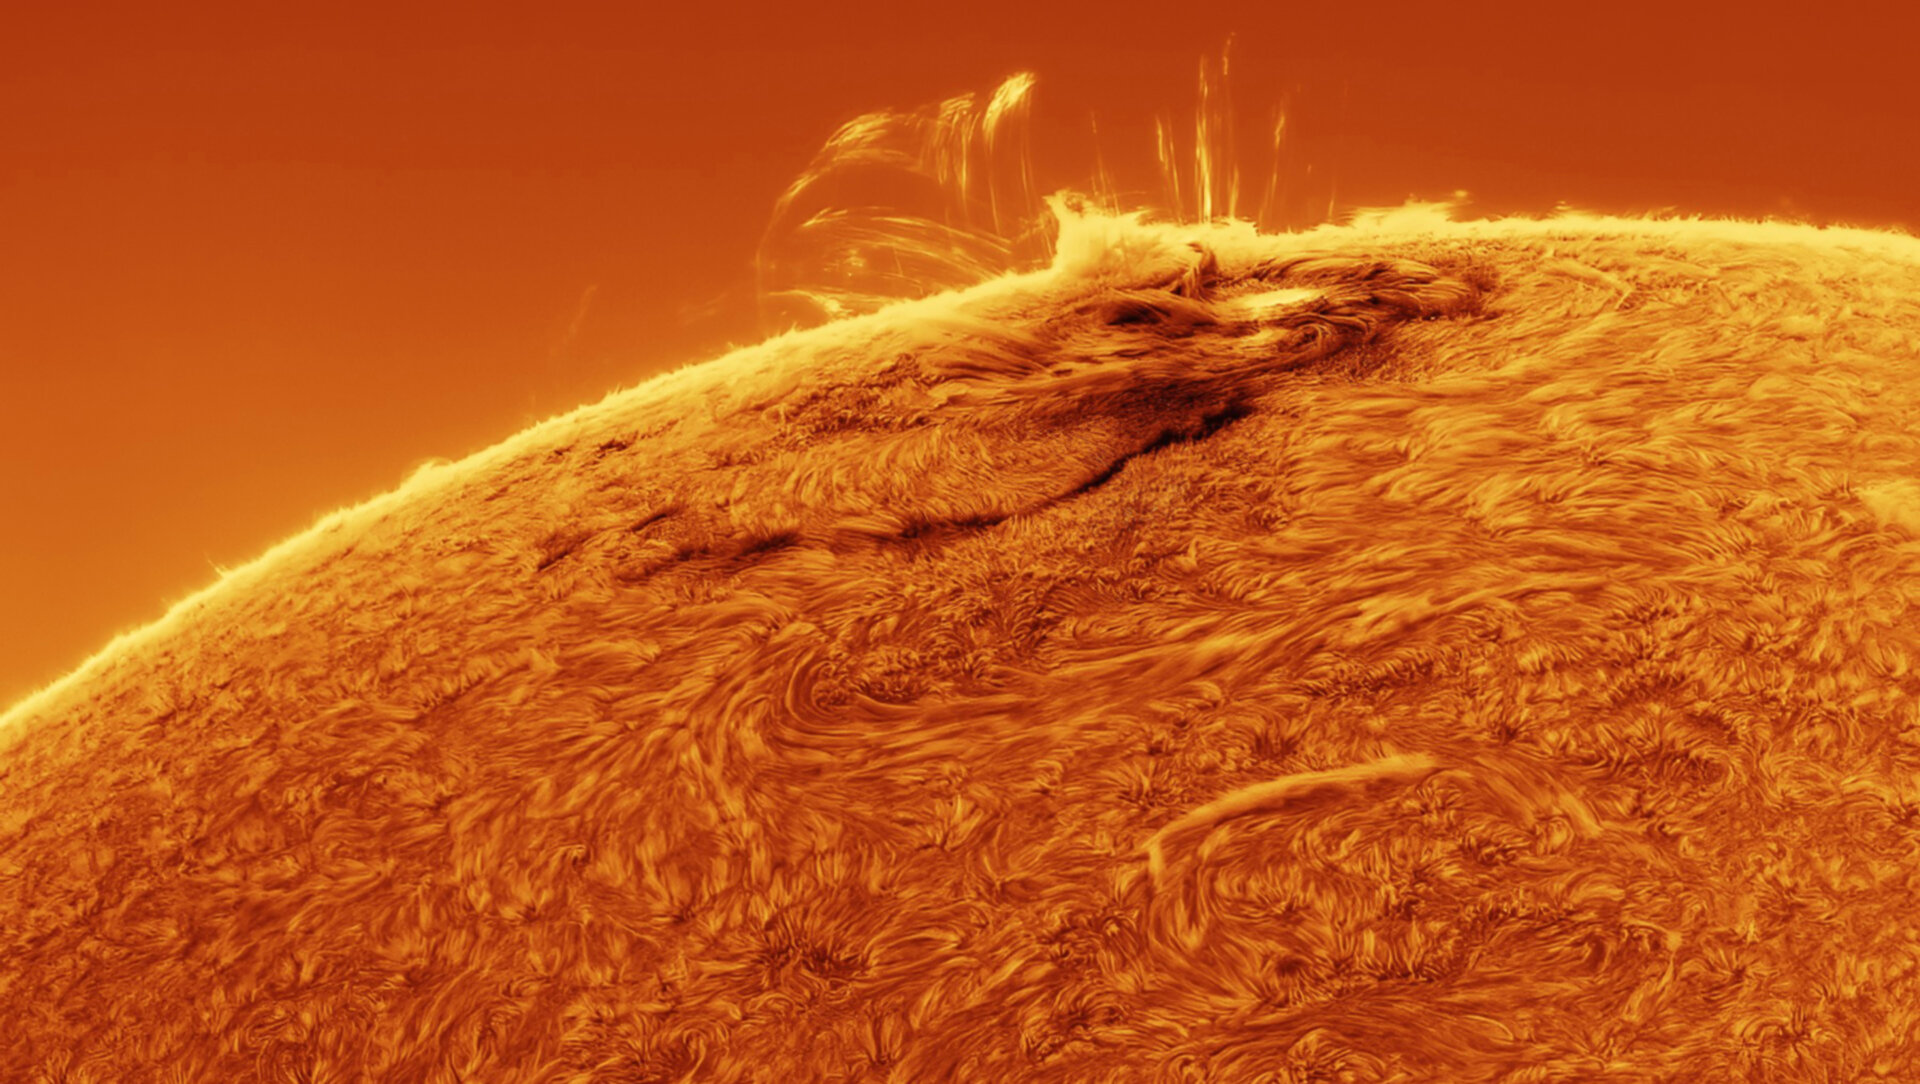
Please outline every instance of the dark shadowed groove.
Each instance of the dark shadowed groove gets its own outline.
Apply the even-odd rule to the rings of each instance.
[[[669,504],[650,513],[626,528],[629,533],[642,533],[657,523],[682,512],[683,508],[680,504]]]
[[[561,527],[552,531],[540,542],[537,548],[539,555],[535,568],[535,572],[543,572],[577,551],[580,546],[595,536],[593,532],[580,528]]]
[[[729,571],[738,572],[751,565],[763,556],[785,550],[801,543],[802,535],[797,531],[777,531],[767,534],[721,539],[709,543],[689,545],[677,550],[659,564],[664,567],[712,562],[734,565]]]
[[[1096,475],[1055,500],[1047,502],[1049,505],[1077,498],[1093,492],[1110,482],[1131,461],[1173,445],[1198,443],[1209,439],[1234,422],[1250,415],[1253,411],[1249,404],[1235,403],[1202,418],[1197,428],[1190,431],[1175,427],[1168,427],[1138,450],[1121,456]]]
[[[845,519],[848,510],[816,509],[826,519],[744,541],[725,523],[711,523],[667,557],[628,567],[617,578],[630,583],[689,566],[711,571],[743,572],[773,553],[798,546],[850,552],[877,546],[933,553],[1020,515],[1033,515],[1100,490],[1136,458],[1173,445],[1204,442],[1252,412],[1257,388],[1274,377],[1335,364],[1341,356],[1375,345],[1400,321],[1476,310],[1482,288],[1413,261],[1301,256],[1256,273],[1320,285],[1323,295],[1297,309],[1254,321],[1225,316],[1215,303],[1220,276],[1212,253],[1202,249],[1194,268],[1155,284],[1101,290],[1075,306],[1034,342],[987,328],[954,344],[923,373],[923,379],[961,380],[977,389],[950,399],[942,411],[915,420],[921,425],[980,425],[1001,432],[1037,460],[1048,457],[1053,438],[1015,435],[1030,425],[1044,435],[1066,430],[1093,416],[1128,422],[1154,434],[1138,446],[1119,448],[1099,471],[1079,481],[1062,478],[1062,489],[957,518],[909,506],[875,506],[876,516]],[[1285,336],[1272,352],[1219,363],[1193,351],[1204,334],[1234,336],[1261,329],[1280,330]],[[818,393],[786,408],[789,421],[819,414],[837,417],[850,408]],[[759,461],[749,453],[736,463],[717,460],[719,468]],[[832,455],[825,446],[814,446],[809,454]],[[630,529],[640,532],[657,517],[650,517]]]

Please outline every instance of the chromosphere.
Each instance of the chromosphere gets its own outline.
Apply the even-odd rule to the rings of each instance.
[[[615,394],[327,519],[110,647],[0,720],[0,1061],[15,1080],[533,1081],[1784,1080],[1920,1077],[1916,888],[1920,539],[1920,241],[1899,234],[1740,223],[1586,218],[1457,222],[1417,212],[1283,236],[1062,212],[1052,265],[784,336]]]

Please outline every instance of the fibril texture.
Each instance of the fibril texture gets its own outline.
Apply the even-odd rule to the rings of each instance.
[[[1920,1077],[1915,586],[1920,583],[1920,243],[1897,235],[1718,222],[1375,220],[1288,237],[1067,215],[1054,267],[784,337],[616,394],[328,519],[109,649],[0,721],[0,1067],[25,1080],[758,1081],[1259,1081],[1900,1080]]]

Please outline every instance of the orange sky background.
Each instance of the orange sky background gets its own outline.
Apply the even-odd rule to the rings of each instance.
[[[428,457],[459,457],[622,384],[756,337],[749,262],[775,198],[838,124],[865,110],[913,107],[1029,70],[1038,75],[1033,134],[1043,180],[1079,181],[1092,163],[1087,114],[1097,109],[1107,161],[1144,188],[1154,110],[1191,111],[1197,64],[1234,33],[1232,94],[1251,130],[1285,99],[1296,192],[1335,177],[1341,205],[1385,204],[1470,190],[1477,212],[1547,211],[1559,200],[1606,212],[1664,208],[1920,228],[1920,95],[1907,71],[1915,29],[1820,6],[1735,20],[1688,14],[1686,4],[1161,4],[1134,8],[1016,4],[387,5],[344,0],[328,5],[31,5],[0,20],[0,601],[0,703],[58,676],[108,641],[331,509],[390,489]]]

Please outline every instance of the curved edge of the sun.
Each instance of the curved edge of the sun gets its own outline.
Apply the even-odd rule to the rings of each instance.
[[[1625,217],[1566,210],[1552,216],[1456,220],[1445,203],[1410,203],[1402,207],[1359,210],[1348,221],[1294,233],[1262,234],[1246,221],[1199,225],[1149,222],[1140,214],[1112,215],[1074,211],[1053,200],[1059,231],[1053,264],[1043,270],[1006,275],[969,288],[892,304],[874,313],[789,332],[613,390],[602,399],[537,422],[502,441],[453,462],[433,462],[417,470],[398,487],[359,504],[337,509],[170,606],[160,617],[119,634],[69,672],[0,710],[0,753],[11,747],[28,719],[60,710],[62,701],[125,654],[157,638],[219,598],[257,582],[271,567],[339,533],[368,525],[396,506],[439,490],[530,445],[591,424],[600,417],[643,398],[697,397],[726,385],[737,397],[781,385],[788,370],[838,345],[848,345],[879,332],[961,314],[978,305],[1046,291],[1076,279],[1117,279],[1149,272],[1156,264],[1188,258],[1197,241],[1227,267],[1289,251],[1372,239],[1387,244],[1426,240],[1594,240],[1616,235],[1829,247],[1920,264],[1920,237],[1893,229],[1704,217]]]

